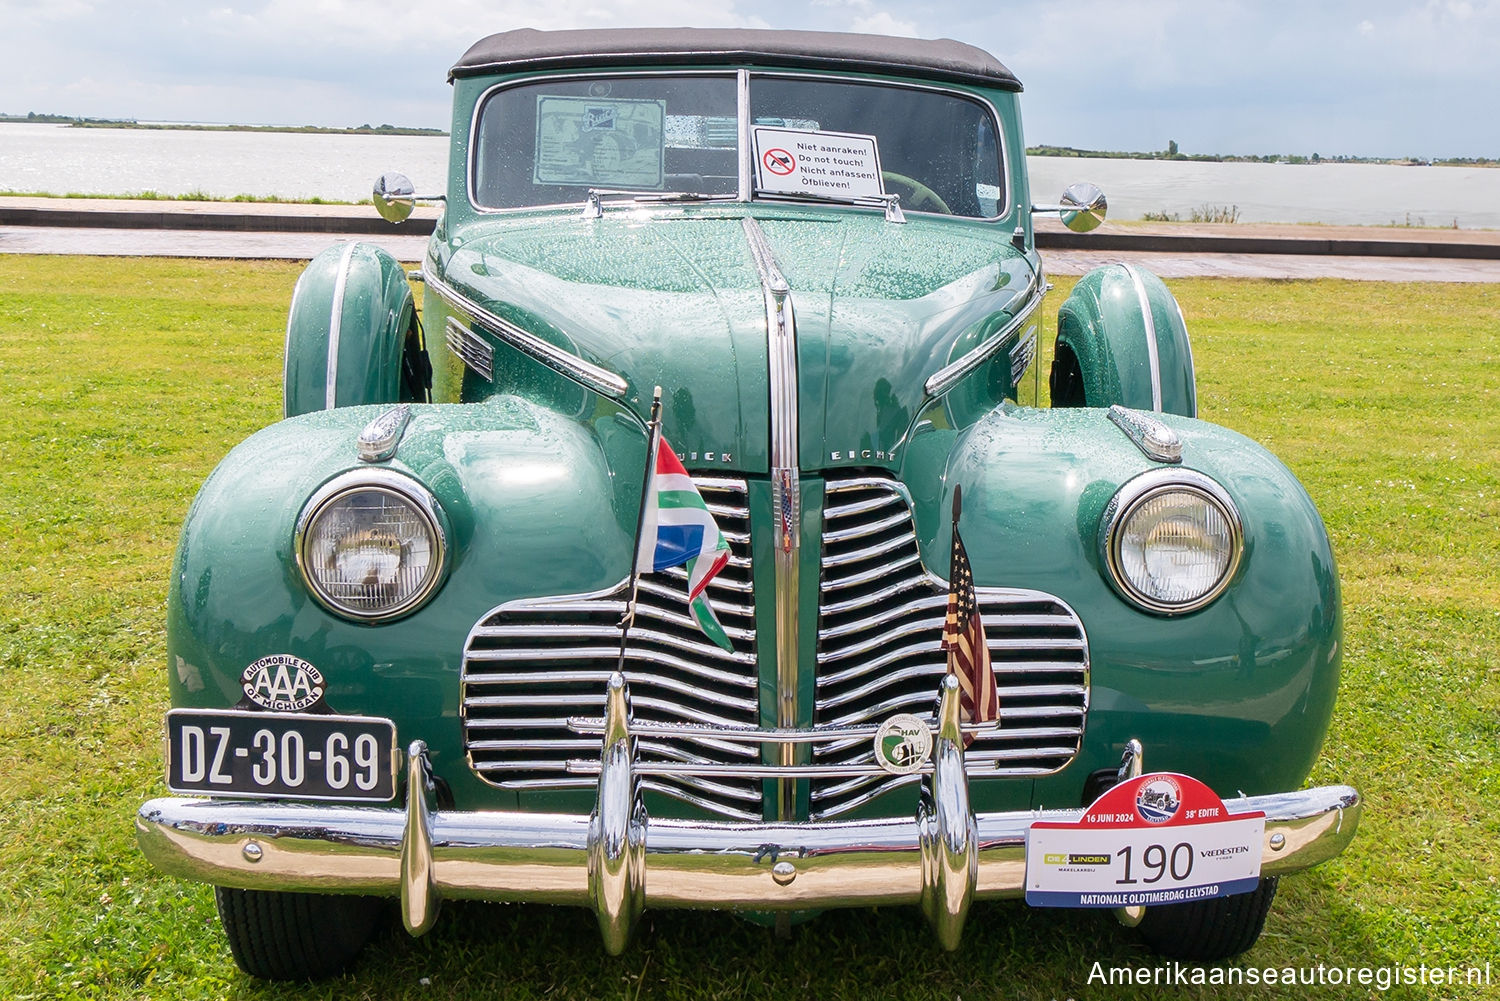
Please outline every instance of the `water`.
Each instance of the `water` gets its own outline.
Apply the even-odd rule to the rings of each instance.
[[[418,192],[443,191],[446,181],[448,137],[75,128],[63,125],[0,124],[0,190],[55,193],[116,194],[153,191],[166,196],[201,192],[224,198],[242,194],[300,199],[315,197],[340,201],[368,200],[375,177],[387,170],[399,170],[411,177]]]
[[[1070,182],[1091,181],[1106,191],[1110,218],[1138,219],[1149,213],[1167,212],[1188,221],[1193,210],[1205,206],[1239,209],[1239,222],[1286,222],[1343,225],[1404,225],[1500,229],[1500,168],[1323,163],[1312,165],[1028,157],[1033,198],[1053,204]]]
[[[374,176],[393,168],[409,175],[419,192],[442,190],[446,177],[448,138],[430,137],[71,128],[59,125],[0,124],[0,190],[108,194],[154,191],[168,196],[200,192],[222,197],[245,194],[352,201],[368,198]],[[1033,198],[1052,203],[1070,182],[1091,180],[1107,192],[1112,219],[1137,219],[1148,213],[1166,212],[1187,219],[1194,208],[1238,206],[1240,222],[1297,222],[1376,225],[1402,224],[1500,229],[1500,169],[1347,164],[1298,165],[1030,157]]]

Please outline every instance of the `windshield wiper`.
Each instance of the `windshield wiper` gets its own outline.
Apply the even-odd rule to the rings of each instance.
[[[678,191],[637,191],[618,189],[589,188],[582,213],[585,218],[599,218],[603,215],[603,198],[628,197],[636,203],[665,203],[688,202],[730,201],[737,200],[737,193],[712,194],[700,192]]]
[[[756,198],[782,199],[786,200],[847,205],[863,207],[884,207],[886,221],[896,223],[905,223],[905,218],[900,206],[900,195],[895,193],[880,195],[843,196],[816,192],[787,192],[756,188],[753,193]]]
[[[735,200],[739,196],[734,192],[716,194],[700,192],[673,191],[671,192],[651,192],[637,194],[633,200],[637,202],[687,202]]]

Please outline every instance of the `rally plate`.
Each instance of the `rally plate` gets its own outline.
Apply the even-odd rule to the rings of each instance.
[[[1026,901],[1033,906],[1076,907],[1115,907],[1180,903],[1254,891],[1260,878],[1265,821],[1264,812],[1231,814],[1210,787],[1186,775],[1159,773],[1134,778],[1107,791],[1075,822],[1036,821],[1029,827],[1026,852]]]
[[[397,760],[395,725],[388,719],[320,714],[253,712],[234,710],[172,710],[167,717],[167,787],[174,792],[230,797],[279,797],[322,800],[389,801],[395,797]]]

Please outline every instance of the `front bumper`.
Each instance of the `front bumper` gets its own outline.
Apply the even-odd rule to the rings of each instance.
[[[622,951],[641,909],[648,906],[751,910],[802,910],[890,904],[919,904],[946,948],[956,948],[971,901],[1024,896],[1027,828],[1036,820],[1077,820],[1083,809],[974,814],[970,809],[954,680],[945,680],[932,773],[915,818],[813,823],[721,823],[648,818],[638,795],[623,680],[611,679],[597,805],[592,816],[506,812],[449,812],[432,810],[425,748],[419,741],[409,748],[405,809],[163,797],[142,805],[136,823],[138,840],[149,861],[168,874],[236,888],[400,896],[405,924],[414,935],[431,929],[442,897],[583,905],[596,911],[608,950]],[[1261,873],[1271,877],[1304,869],[1340,854],[1355,834],[1362,807],[1359,793],[1346,785],[1225,800],[1231,813],[1263,811],[1266,816]]]

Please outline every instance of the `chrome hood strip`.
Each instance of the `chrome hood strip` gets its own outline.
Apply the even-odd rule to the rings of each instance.
[[[623,399],[630,387],[620,375],[555,346],[485,308],[447,284],[436,268],[425,269],[425,284],[450,307],[468,315],[491,331],[499,339],[555,371],[595,392],[616,399]]]
[[[764,232],[752,216],[741,221],[763,288],[767,313],[771,440],[771,479],[775,533],[775,600],[777,683],[776,725],[789,728],[798,724],[799,645],[798,640],[800,489],[798,466],[798,392],[795,314],[788,284]],[[780,819],[791,819],[795,809],[796,779],[778,780],[777,814]],[[776,750],[782,768],[796,764],[796,747],[783,744]]]

